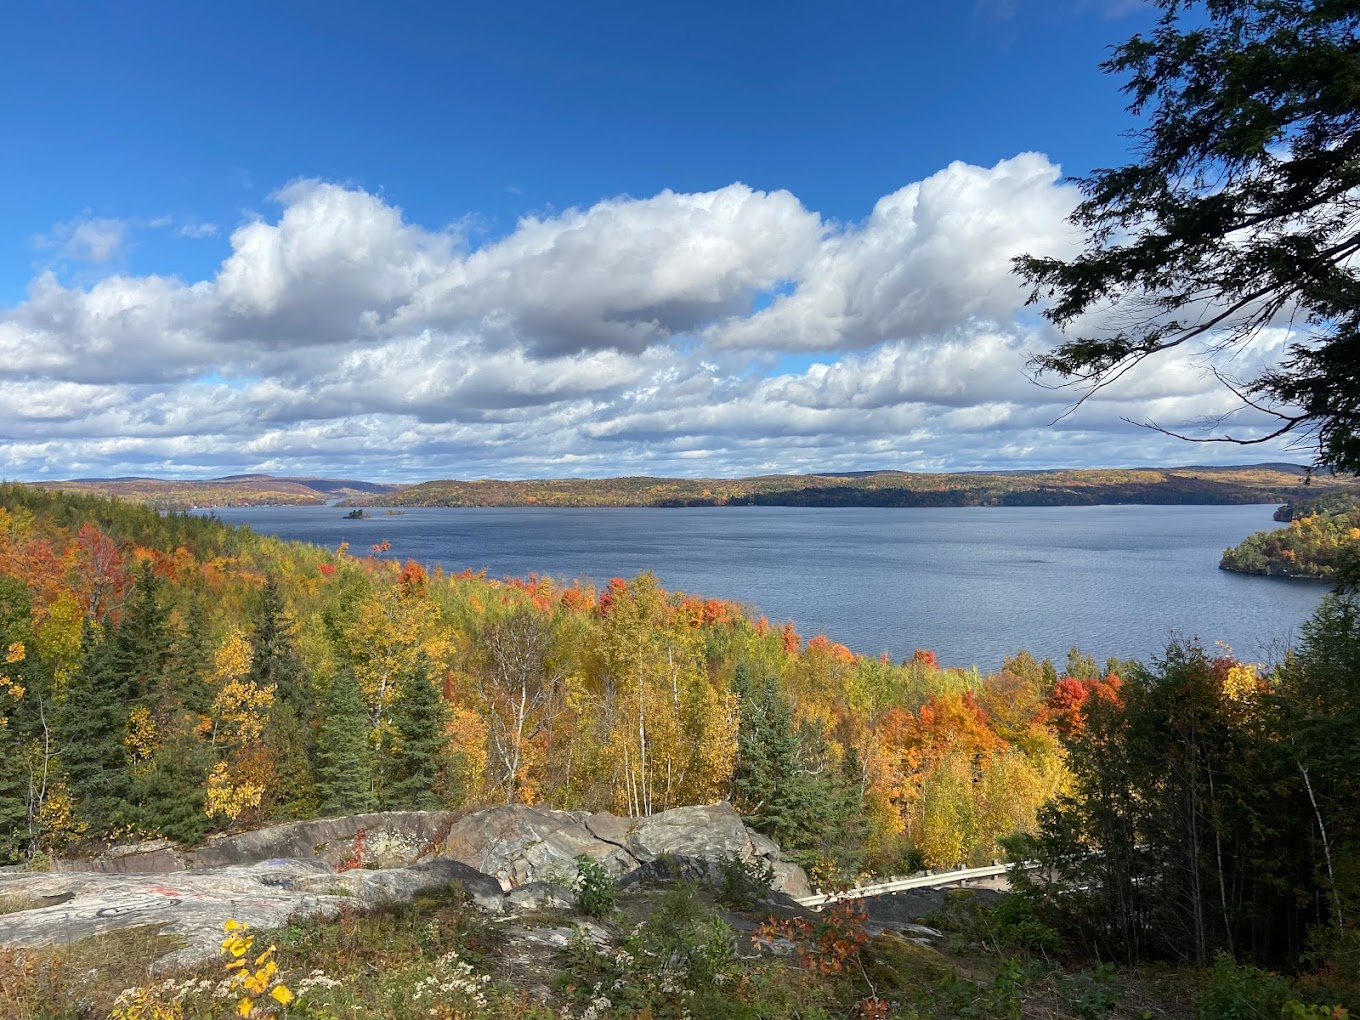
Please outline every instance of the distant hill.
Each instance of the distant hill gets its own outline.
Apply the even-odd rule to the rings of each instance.
[[[436,480],[414,485],[394,485],[359,480],[244,474],[205,480],[172,480],[149,478],[86,478],[33,484],[42,488],[71,490],[138,501],[160,510],[262,505],[314,505],[339,500],[346,506],[419,506],[669,507],[702,506],[913,507],[944,506],[1072,506],[1106,504],[1223,504],[1300,502],[1344,494],[1360,495],[1360,480],[1310,475],[1297,465],[1267,464],[1248,466],[993,472],[913,473],[891,470],[842,473],[694,479],[640,476],[602,479],[478,480]]]
[[[1342,491],[1360,493],[1360,483],[1353,479],[1309,475],[1305,467],[1270,464],[1234,467],[1200,467],[918,474],[893,471],[696,479],[649,477],[507,481],[430,481],[381,495],[347,498],[346,505],[409,506],[677,507],[750,505],[842,507],[1007,506],[1062,506],[1112,504],[1209,504],[1280,503]]]
[[[39,488],[74,491],[103,496],[112,496],[146,504],[158,510],[185,510],[197,508],[267,505],[319,505],[336,499],[379,496],[394,493],[404,486],[345,479],[326,479],[302,477],[279,477],[263,474],[229,476],[206,480],[169,480],[150,478],[86,478],[61,481],[32,483]]]

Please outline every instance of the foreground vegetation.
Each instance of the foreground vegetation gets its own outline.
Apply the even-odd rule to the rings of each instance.
[[[924,917],[946,933],[926,946],[872,920],[852,901],[817,914],[751,899],[751,888],[724,881],[709,887],[683,882],[636,888],[602,909],[542,912],[510,920],[483,915],[455,887],[431,892],[411,902],[293,922],[280,930],[256,932],[228,921],[220,960],[186,971],[152,976],[146,964],[174,943],[146,929],[133,929],[63,947],[19,953],[0,951],[0,1009],[15,1020],[198,1020],[272,1016],[326,1020],[363,1016],[390,1020],[500,1018],[519,1020],[622,1020],[626,1018],[919,1020],[1054,1018],[1081,1020],[1239,1020],[1262,1017],[1290,1020],[1345,1020],[1356,984],[1282,977],[1221,957],[1209,968],[1125,967],[1072,955],[1024,898],[1013,897],[991,907],[967,891],[952,892],[942,908]]]
[[[522,481],[430,481],[383,496],[351,500],[367,505],[420,506],[670,507],[681,506],[817,506],[821,507],[1068,506],[1120,503],[1169,504],[1228,504],[1280,502],[1324,490],[1356,488],[1353,480],[1319,476],[1311,479],[1304,469],[1286,464],[1223,468],[1113,469],[986,473],[919,474],[891,471],[846,474],[776,475],[734,479],[687,479],[640,477],[605,479],[557,479]]]

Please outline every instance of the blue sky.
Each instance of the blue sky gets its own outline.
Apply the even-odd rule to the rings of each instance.
[[[876,467],[926,469],[1204,461],[1241,452],[1185,447],[1121,422],[1149,404],[1163,417],[1206,407],[1201,375],[1191,363],[1172,366],[1049,427],[1066,399],[1033,386],[1023,373],[1024,354],[1052,342],[1006,273],[1009,256],[1025,250],[1075,251],[1064,217],[1076,194],[1061,178],[1125,160],[1132,126],[1116,81],[1097,69],[1110,45],[1151,24],[1149,7],[1135,0],[980,0],[976,3],[623,4],[47,3],[9,12],[0,39],[0,119],[9,155],[0,164],[0,413],[0,473],[20,478],[115,473],[202,475],[259,469],[404,478],[640,473],[710,474]]]

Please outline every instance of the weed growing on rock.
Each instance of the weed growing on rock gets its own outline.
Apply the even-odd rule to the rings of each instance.
[[[612,913],[617,901],[618,883],[601,862],[585,854],[576,857],[578,876],[573,887],[578,907],[589,916],[602,920]]]
[[[681,884],[661,895],[651,916],[635,927],[618,948],[598,948],[581,932],[567,946],[566,957],[569,969],[567,992],[577,997],[579,1012],[564,1011],[563,1017],[572,1020],[635,1017],[730,1017],[733,997],[730,991],[740,972],[732,929],[700,899],[693,885]]]
[[[775,877],[774,871],[769,862],[759,858],[746,861],[736,854],[732,854],[719,861],[719,901],[730,908],[737,910],[751,910],[770,893]]]

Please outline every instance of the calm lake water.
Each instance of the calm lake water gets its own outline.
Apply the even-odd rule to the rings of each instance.
[[[1233,574],[1216,568],[1222,551],[1257,530],[1274,527],[1271,505],[1219,507],[1158,507],[854,509],[756,508],[634,509],[412,509],[401,515],[348,521],[337,507],[266,507],[217,510],[218,517],[262,532],[333,547],[346,540],[357,555],[383,539],[392,543],[388,556],[442,566],[448,571],[486,568],[492,577],[539,575],[605,581],[650,570],[670,589],[739,601],[776,623],[791,619],[805,637],[821,632],[861,653],[907,657],[916,647],[934,649],[943,664],[993,669],[1020,647],[1062,663],[1072,644],[1097,657],[1150,658],[1160,653],[1172,633],[1230,645],[1240,657],[1260,660],[1280,652],[1328,589],[1322,584]]]

